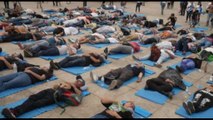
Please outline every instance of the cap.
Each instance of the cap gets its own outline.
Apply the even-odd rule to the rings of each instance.
[[[85,85],[85,81],[79,74],[77,77],[76,75],[76,80],[81,81],[83,83],[83,87]]]

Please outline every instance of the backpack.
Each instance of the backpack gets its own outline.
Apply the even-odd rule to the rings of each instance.
[[[57,105],[63,109],[64,110],[60,113],[62,114],[64,113],[66,109],[65,108],[69,106],[78,106],[81,102],[83,97],[81,96],[83,95],[79,95],[74,93],[69,90],[59,89],[57,89],[54,94],[54,100]],[[57,98],[59,98],[63,100],[64,104],[65,105],[60,104],[58,100],[57,102]]]

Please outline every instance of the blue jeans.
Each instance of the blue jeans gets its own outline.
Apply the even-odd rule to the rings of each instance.
[[[187,43],[188,45],[188,40],[185,38],[181,38],[176,44],[175,49],[176,47],[176,50],[187,52],[188,51],[188,47]]]
[[[49,42],[50,46],[60,45],[64,45],[67,44],[63,41],[56,42],[55,38],[53,37],[49,38],[47,41]]]
[[[59,66],[63,68],[64,68],[76,66],[86,66],[90,65],[85,62],[87,62],[85,58],[86,57],[76,56],[69,56],[65,58],[57,64],[61,65]]]
[[[26,19],[16,18],[17,19],[13,19],[9,20],[9,22],[14,24],[15,25],[29,24],[33,23],[32,22],[30,19]]]
[[[29,47],[30,49],[30,51],[39,51],[40,47],[39,49],[40,46],[46,47],[50,46],[49,45],[48,41],[44,40],[38,40],[40,41],[36,41],[35,43],[26,44],[25,43],[24,48]]]
[[[48,47],[40,47],[40,51],[35,53],[34,55],[35,57],[42,56],[56,56],[60,55],[58,48],[55,46],[50,46]]]
[[[108,118],[108,117],[104,115],[99,113],[99,114],[94,115],[96,116],[90,117],[93,118]]]
[[[8,89],[22,87],[27,86],[31,84],[32,84],[30,76],[26,73],[24,72],[19,72],[11,74],[4,76],[0,77],[0,92],[1,92]]]
[[[181,63],[180,67],[183,68],[184,71],[186,71],[186,70],[195,68],[195,64],[193,60],[189,59],[183,59],[181,62]]]
[[[210,47],[212,44],[213,43],[204,38],[202,38],[199,42],[198,46],[199,45],[200,46],[204,46],[206,49],[206,47]]]
[[[212,18],[213,20],[213,14],[209,13],[207,17],[207,27],[209,24],[209,22]]]

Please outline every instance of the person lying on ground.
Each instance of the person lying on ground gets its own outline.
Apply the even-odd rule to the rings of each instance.
[[[109,71],[109,72],[102,76],[99,76],[92,73],[94,72],[90,72],[90,76],[93,81],[96,82],[97,82],[97,80],[105,81],[103,82],[108,85],[109,85],[109,90],[112,90],[116,88],[120,88],[124,82],[125,82],[136,76],[138,76],[138,78],[137,82],[141,82],[142,80],[142,78],[145,74],[145,68],[143,64],[141,63],[137,63],[135,64],[129,64],[124,67],[122,67]]]
[[[59,94],[56,94],[56,91],[60,91],[65,94],[65,93],[69,93],[71,92],[73,96],[77,97],[72,99],[75,99],[72,101],[75,106],[75,102],[76,103],[80,104],[83,97],[82,98],[82,93],[81,86],[82,88],[85,84],[85,80],[80,76],[78,76],[77,75],[76,80],[74,83],[66,82],[62,82],[59,84],[55,84],[52,88],[48,88],[40,91],[40,92],[30,95],[27,100],[25,100],[21,105],[10,107],[12,108],[4,108],[2,111],[2,115],[3,115],[7,118],[16,118],[22,115],[35,109],[43,107],[54,104],[56,103],[55,99],[56,100],[59,102],[65,102],[66,98],[63,96]],[[80,101],[77,100],[77,98],[80,98]]]

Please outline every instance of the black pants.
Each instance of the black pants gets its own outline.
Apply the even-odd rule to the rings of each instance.
[[[142,6],[137,4],[135,10],[136,13],[137,11],[140,12],[140,7]]]
[[[17,72],[21,72],[25,70],[25,68],[30,67],[34,67],[39,65],[34,65],[29,63],[23,62],[25,63],[21,62],[16,62],[17,68]]]
[[[90,62],[89,64],[87,60],[86,62],[86,58],[81,56],[69,56],[65,58],[58,63],[60,67],[64,68],[76,66],[86,66],[90,65]]]
[[[189,43],[187,39],[188,38],[181,38],[176,44],[175,48],[177,48],[175,49],[183,52],[187,52],[188,50],[188,45],[187,44]]]
[[[144,42],[144,44],[148,44],[157,43],[159,42],[154,38],[147,38]]]
[[[213,98],[212,94],[213,96],[212,92],[211,95],[205,92],[203,91],[205,90],[200,90],[196,92],[193,97],[193,102],[192,102],[195,108],[195,112],[205,111],[206,110],[213,107]],[[206,100],[211,100],[207,102]],[[204,103],[203,104],[203,105],[200,104]]]
[[[24,103],[10,110],[13,110],[15,115],[18,116],[19,116],[25,113],[35,109],[38,108],[53,104],[55,103],[54,98],[54,94],[55,90],[51,89],[47,89],[43,90],[35,94],[30,96]]]
[[[178,31],[177,34],[184,35],[189,33],[185,30],[182,30],[182,29]]]
[[[191,11],[187,11],[186,20],[187,22],[188,20],[191,21],[192,17],[192,13],[194,12]]]
[[[40,46],[39,49],[40,47],[39,51],[35,52],[33,52],[34,54],[33,55],[34,57],[45,56],[56,56],[60,55],[58,48],[56,46],[52,46],[46,47]]]
[[[9,1],[4,1],[5,8],[8,8],[9,10]]]
[[[125,67],[123,68],[119,68],[111,71],[104,75],[106,85],[107,84],[112,84],[110,83],[114,80],[117,80],[118,82],[117,87],[120,87],[123,83],[124,82],[132,78],[134,75],[132,71],[132,70],[129,69]]]
[[[168,83],[161,79],[157,78],[153,78],[151,79],[150,79],[146,81],[146,85],[149,87],[147,88],[151,90],[158,91],[160,93],[164,94],[172,91],[173,87]]]

